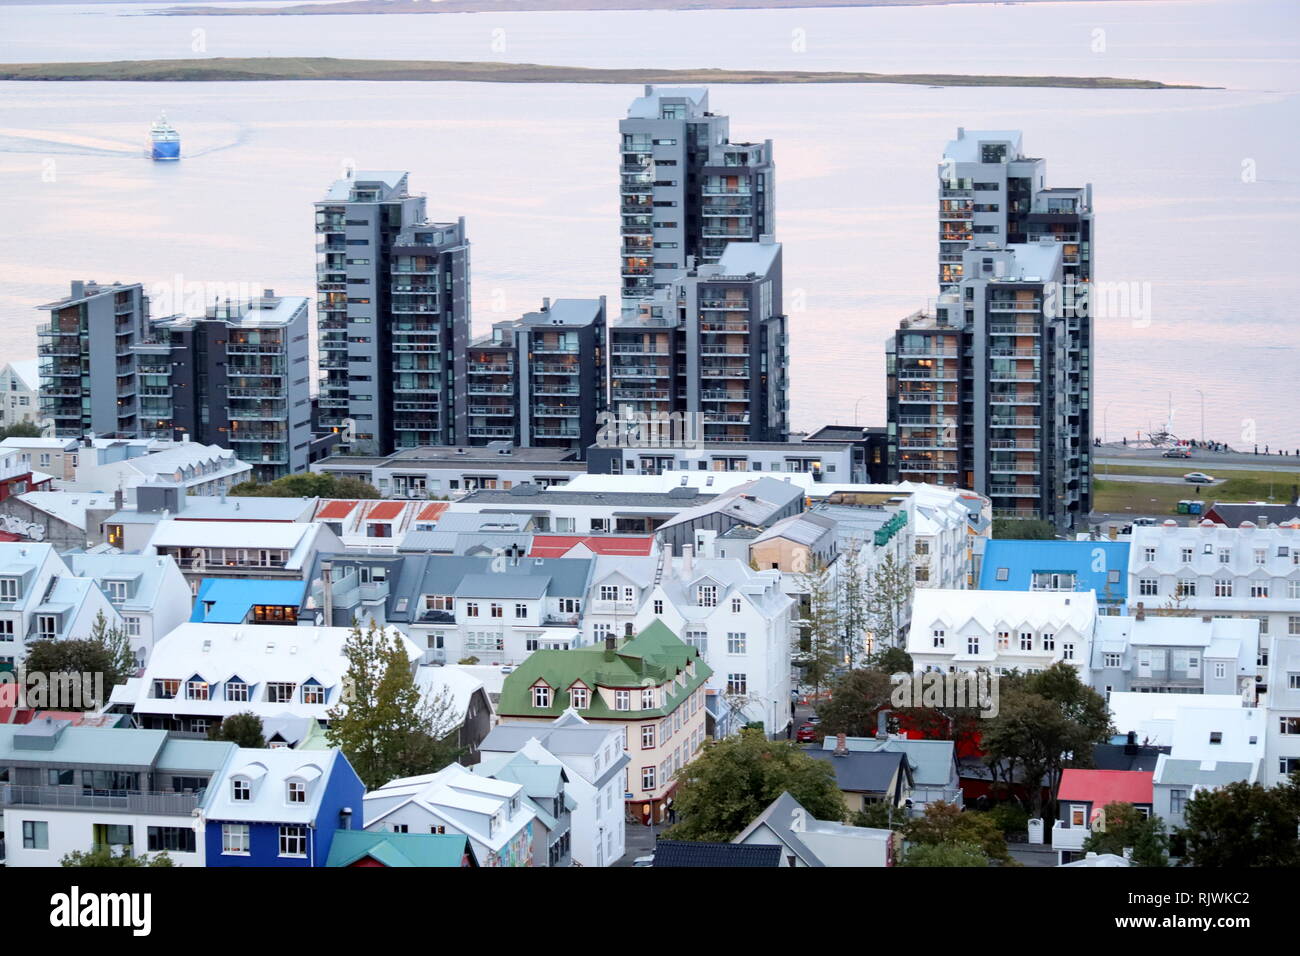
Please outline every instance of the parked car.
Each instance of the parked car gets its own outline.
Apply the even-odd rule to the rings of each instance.
[[[821,722],[820,716],[814,713],[807,717],[806,720],[807,723],[815,725]]]
[[[1153,526],[1157,524],[1156,518],[1146,517],[1141,517],[1133,519],[1132,526]]]
[[[1211,483],[1216,480],[1210,475],[1200,472],[1192,472],[1184,475],[1184,481],[1192,483]]]
[[[1177,448],[1175,449],[1166,450],[1163,454],[1163,458],[1191,458],[1192,456],[1191,452],[1186,449]]]
[[[631,865],[634,867],[653,867],[654,863],[654,854],[636,857]]]
[[[796,740],[801,743],[808,742],[816,742],[817,738],[817,730],[816,725],[809,723],[804,723],[798,729],[796,733]]]

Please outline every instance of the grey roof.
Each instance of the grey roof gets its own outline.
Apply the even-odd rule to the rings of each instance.
[[[678,841],[661,839],[655,844],[654,867],[734,867],[755,868],[780,867],[781,847],[776,845],[751,845]]]
[[[697,506],[684,510],[662,525],[661,530],[692,521],[710,514],[723,514],[741,523],[753,526],[767,525],[778,514],[804,495],[803,488],[790,482],[764,477],[734,487]]]
[[[165,730],[144,730],[129,728],[109,728],[68,726],[64,720],[21,725],[0,725],[0,761],[7,763],[18,762],[52,762],[96,765],[153,766],[169,739]],[[41,737],[50,745],[35,749],[17,746],[15,738],[30,739]]]
[[[789,849],[796,853],[808,867],[824,867],[825,863],[803,842],[795,828],[794,824],[797,819],[802,823],[812,816],[788,792],[784,792],[773,802],[732,841],[736,843],[743,843],[746,837],[761,825],[769,827]]]
[[[1252,781],[1256,766],[1252,763],[1242,762],[1220,761],[1211,764],[1193,760],[1166,758],[1162,767],[1158,771],[1154,783],[1166,785],[1201,785],[1213,787],[1239,781]]]
[[[531,739],[536,739],[544,748],[557,756],[594,756],[604,744],[609,734],[609,728],[594,725],[580,726],[558,726],[530,723],[504,722],[493,728],[479,746],[480,751],[491,752],[515,752]]]
[[[455,592],[455,597],[486,598],[511,598],[536,599],[546,595],[550,579],[546,577],[534,575],[506,574],[497,573],[465,574]]]
[[[685,503],[694,504],[717,496],[700,494],[689,499],[672,491],[662,493],[653,492],[568,491],[556,489],[542,489],[532,485],[517,485],[509,491],[493,490],[478,490],[461,499],[461,504],[507,504],[517,506],[559,504],[598,506],[644,507],[648,508],[659,507],[678,512]]]
[[[906,753],[915,785],[940,786],[949,784],[955,769],[955,742],[943,740],[916,740],[891,738],[883,740],[872,737],[847,737],[846,743],[850,752],[870,753],[875,752]],[[828,736],[823,739],[823,751],[833,751],[836,745],[836,737]]]
[[[815,513],[801,513],[778,521],[761,534],[756,540],[762,541],[778,537],[783,537],[799,544],[814,545],[835,530],[835,522],[831,519]]]
[[[820,751],[807,751],[810,757],[830,763],[834,769],[839,789],[846,792],[873,793],[885,793],[901,767],[906,768],[906,756],[901,753],[877,752],[852,752],[839,756],[828,750]]]
[[[439,532],[522,532],[533,519],[533,514],[526,513],[446,511],[437,520],[435,527]]]
[[[522,324],[530,326],[585,326],[593,324],[599,317],[603,302],[599,299],[561,299],[552,300],[547,311],[525,313],[519,320]]]

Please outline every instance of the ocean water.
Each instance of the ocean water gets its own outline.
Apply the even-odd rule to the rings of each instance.
[[[1097,320],[1097,434],[1113,439],[1173,420],[1176,433],[1205,436],[1239,445],[1299,446],[1300,326],[1293,318],[1291,248],[1300,206],[1300,160],[1294,147],[1300,123],[1300,4],[1206,0],[714,12],[321,17],[160,18],[135,5],[0,7],[1,59],[12,62],[206,56],[299,55],[497,60],[601,66],[688,66],[1133,76],[1224,87],[1205,91],[1108,91],[894,86],[715,85],[710,106],[732,117],[733,139],[774,139],[777,164],[777,238],[784,244],[787,309],[791,314],[792,416],[796,428],[839,422],[881,423],[884,415],[883,343],[900,318],[933,298],[936,254],[935,163],[956,128],[1021,128],[1027,153],[1048,158],[1048,185],[1094,184],[1097,279],[1128,284],[1144,307],[1135,315]],[[312,204],[344,167],[408,170],[435,218],[466,216],[472,242],[475,327],[538,307],[541,297],[617,295],[617,121],[639,89],[631,86],[299,82],[295,83],[0,83],[0,360],[35,355],[36,305],[61,296],[73,278],[163,283],[187,296],[233,286],[312,296],[315,259]],[[143,157],[148,125],[163,109],[183,135],[183,162],[156,165]]]

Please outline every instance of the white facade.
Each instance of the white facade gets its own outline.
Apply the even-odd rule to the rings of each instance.
[[[1061,660],[1079,669],[1085,681],[1097,616],[1096,598],[1094,592],[1007,592],[1001,591],[917,589],[906,648],[917,670],[958,671],[986,669],[998,674],[1017,669],[1023,673],[1045,670]]]
[[[1234,529],[1203,520],[1197,527],[1182,527],[1169,520],[1160,526],[1134,527],[1131,541],[1128,574],[1128,601],[1131,608],[1142,602],[1147,609],[1173,606],[1207,615],[1257,618],[1260,622],[1261,664],[1266,658],[1267,641],[1273,636],[1300,635],[1300,523],[1279,527],[1258,527],[1248,522]]]
[[[39,359],[10,361],[0,369],[0,428],[24,422],[35,424],[41,428],[53,423],[41,419],[39,399]]]
[[[0,663],[17,666],[26,656],[26,646],[29,641],[43,638],[64,639],[88,637],[98,614],[102,612],[108,627],[123,627],[121,616],[92,578],[78,577],[48,543],[0,543]]]
[[[1263,782],[1267,787],[1286,782],[1290,774],[1300,769],[1300,637],[1272,637],[1265,703],[1267,708],[1267,730]]]
[[[136,660],[136,666],[143,668],[157,642],[189,619],[192,608],[192,597],[189,585],[171,557],[151,557],[142,555],[70,553],[66,559],[74,574],[93,579],[119,613]]]
[[[195,833],[195,852],[165,851],[175,865],[201,867],[206,864],[202,828],[191,816],[137,814],[85,809],[8,808],[4,809],[5,867],[59,867],[64,856],[73,852],[88,852],[96,842],[97,829],[105,825],[128,828],[131,834],[129,843],[134,849],[134,855],[148,854],[151,858],[157,852],[148,850],[149,827],[193,829]]]
[[[174,482],[183,486],[187,495],[218,495],[226,493],[231,487],[252,477],[252,466],[238,459],[230,449],[192,442],[175,443],[157,440],[106,444],[97,439],[93,447],[81,449],[74,476],[57,482],[61,490],[91,492],[133,488],[144,483]]]
[[[762,721],[768,735],[782,731],[791,720],[791,649],[794,638],[795,602],[782,591],[782,574],[774,571],[757,572],[735,559],[695,559],[689,551],[679,559],[665,553],[662,579],[652,587],[634,619],[632,633],[638,633],[659,619],[686,643],[697,648],[713,672],[707,685],[709,697],[721,698],[725,705],[712,711],[725,722],[718,732],[726,734],[748,721]],[[599,595],[601,587],[620,579],[619,572],[613,571],[602,580],[593,580],[593,593]]]

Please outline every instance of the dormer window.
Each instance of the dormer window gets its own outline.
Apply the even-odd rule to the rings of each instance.
[[[307,790],[306,785],[303,781],[297,780],[288,780],[286,796],[288,804],[306,804]]]
[[[297,684],[288,682],[272,682],[267,685],[267,701],[271,703],[291,703],[293,699]]]
[[[731,601],[731,609],[732,613],[740,613],[742,608],[742,600],[738,597],[733,597]]]
[[[697,604],[702,607],[717,607],[717,587],[714,585],[702,585],[697,588]]]
[[[303,704],[310,704],[323,705],[326,701],[326,689],[313,679],[303,684],[301,692],[302,700]]]
[[[570,702],[572,707],[578,710],[582,710],[587,708],[589,704],[589,690],[585,686],[575,685],[570,688]]]
[[[551,688],[547,685],[543,684],[539,684],[532,687],[532,703],[535,708],[549,708],[551,705]]]
[[[19,599],[21,592],[19,577],[0,577],[0,602],[15,602]]]
[[[244,682],[238,677],[234,676],[227,681],[225,685],[225,700],[233,702],[248,702],[249,698],[249,689],[248,684]]]
[[[111,603],[115,605],[123,603],[127,597],[127,582],[110,580],[106,582],[106,591]]]
[[[630,691],[624,690],[615,690],[615,711],[630,711]]]
[[[641,709],[652,709],[656,706],[655,695],[655,690],[652,688],[646,688],[642,690],[641,703]]]
[[[210,699],[210,685],[205,681],[198,677],[194,677],[187,682],[186,689],[186,695],[187,699],[205,701]]]
[[[156,679],[154,682],[154,699],[174,699],[179,692],[180,682],[178,679]]]
[[[237,777],[232,780],[232,800],[236,802],[244,802],[251,801],[251,781],[246,778]]]

